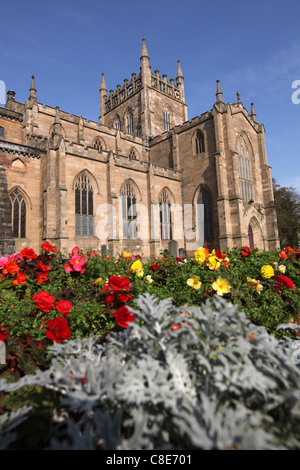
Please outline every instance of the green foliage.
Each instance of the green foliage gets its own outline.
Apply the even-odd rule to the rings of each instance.
[[[273,181],[274,201],[276,207],[278,227],[279,235],[282,247],[287,246],[292,246],[299,247],[300,222],[300,195],[294,187],[281,187],[274,178]]]

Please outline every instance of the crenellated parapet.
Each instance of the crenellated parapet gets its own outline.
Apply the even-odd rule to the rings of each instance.
[[[142,88],[142,79],[141,74],[136,75],[136,73],[132,73],[132,77],[130,81],[128,79],[124,79],[124,83],[122,88],[118,83],[116,91],[110,89],[110,93],[108,97],[106,96],[104,103],[105,108],[104,109],[105,114],[112,110],[127,99],[131,97],[136,93]]]
[[[154,74],[151,74],[151,86],[157,90],[177,100],[180,100],[181,96],[179,87],[175,84],[175,82],[173,78],[172,77],[168,83],[167,79],[167,75],[165,73],[161,78],[157,69]]]

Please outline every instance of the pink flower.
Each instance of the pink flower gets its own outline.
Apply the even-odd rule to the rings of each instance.
[[[78,248],[77,246],[73,248],[71,253],[73,256],[78,254],[79,250],[79,246]]]
[[[84,272],[87,262],[86,258],[84,258],[78,255],[73,255],[69,262],[69,263],[73,270],[74,271],[80,272],[81,274]]]
[[[7,261],[7,257],[1,257],[0,260],[0,269],[2,269],[5,265]]]

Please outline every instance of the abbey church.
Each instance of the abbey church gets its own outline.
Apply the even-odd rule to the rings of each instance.
[[[82,116],[71,115],[66,111],[39,103],[36,79],[32,76],[28,99],[24,103],[17,101],[15,91],[8,91],[6,105],[0,109],[0,257],[29,246],[39,253],[41,243],[47,240],[61,251],[70,252],[75,245],[83,249],[101,249],[104,245],[115,255],[125,250],[148,258],[157,256],[171,246],[175,253],[191,254],[198,245],[222,250],[246,245],[264,250],[272,250],[279,247],[276,213],[273,195],[271,170],[267,160],[264,125],[259,123],[252,103],[250,112],[245,108],[238,93],[235,103],[224,102],[220,81],[216,82],[216,96],[212,98],[212,108],[189,120],[185,99],[184,76],[178,60],[176,78],[168,79],[157,70],[152,71],[146,44],[143,38],[139,69],[113,90],[108,90],[103,73],[100,82],[100,122],[93,122]]]

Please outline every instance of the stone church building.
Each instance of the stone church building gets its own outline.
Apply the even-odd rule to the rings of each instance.
[[[176,79],[167,80],[167,76],[151,70],[146,44],[143,38],[139,73],[134,73],[114,90],[108,92],[103,73],[100,86],[100,116],[97,122],[39,103],[34,77],[32,77],[29,96],[25,103],[17,102],[14,91],[8,91],[6,105],[0,109],[0,213],[1,217],[0,240],[0,256],[28,246],[39,252],[41,243],[46,240],[56,245],[59,250],[69,252],[75,246],[85,249],[100,249],[104,244],[115,254],[125,250],[151,258],[171,246],[189,254],[200,244],[210,249],[249,245],[260,249],[271,250],[279,247],[279,242],[270,168],[267,162],[263,124],[259,124],[252,103],[250,114],[244,107],[238,93],[236,103],[224,102],[219,80],[216,87],[216,97],[211,109],[189,120],[185,98],[183,73],[178,60]]]

